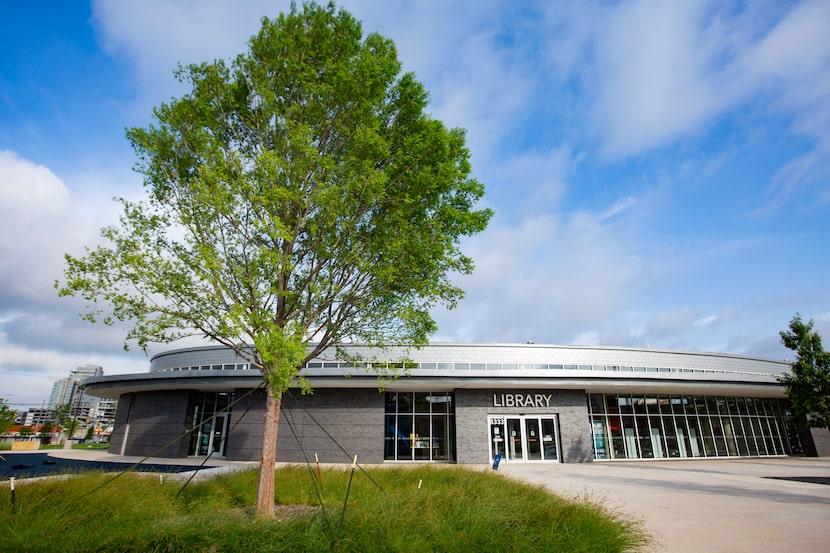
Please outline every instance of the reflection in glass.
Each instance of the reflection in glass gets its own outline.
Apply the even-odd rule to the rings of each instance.
[[[453,461],[455,457],[454,412],[452,393],[442,392],[437,393],[425,392],[388,392],[386,396],[386,403],[384,459],[403,461]]]
[[[532,418],[525,419],[525,427],[527,443],[527,460],[542,460],[542,449],[541,438],[538,419]]]
[[[741,397],[589,394],[588,400],[594,455],[594,459],[728,457],[737,456],[798,455],[803,453],[794,418],[786,400]],[[609,412],[600,411],[606,405]]]

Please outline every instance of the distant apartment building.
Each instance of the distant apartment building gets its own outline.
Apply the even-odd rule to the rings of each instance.
[[[27,413],[22,413],[21,422],[21,426],[36,427],[41,426],[48,422],[53,424],[54,420],[54,412],[52,409],[42,408],[30,408]]]
[[[117,408],[117,400],[99,398],[86,395],[81,382],[87,378],[103,376],[103,370],[101,366],[87,364],[70,371],[69,377],[60,379],[54,383],[48,404],[49,409],[43,410],[29,409],[32,417],[54,422],[54,410],[61,405],[70,405],[70,414],[77,423],[76,432],[84,431],[91,426],[95,428],[96,434],[103,433],[112,426]],[[44,418],[42,413],[33,413],[33,411],[48,411],[48,417]]]
[[[70,372],[70,377],[60,379],[54,383],[48,404],[49,407],[53,409],[61,405],[70,404],[73,409],[81,409],[84,401],[92,403],[89,399],[84,398],[80,387],[80,383],[84,378],[103,376],[103,371],[102,367],[95,365],[84,365]],[[86,408],[88,411],[89,407],[87,404]]]

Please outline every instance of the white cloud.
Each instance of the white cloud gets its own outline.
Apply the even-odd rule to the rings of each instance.
[[[3,150],[0,154],[0,284],[1,312],[5,304],[24,299],[28,301],[40,300],[45,289],[50,288],[62,258],[65,247],[73,238],[67,215],[70,205],[69,192],[60,179],[47,168],[19,157],[13,152]]]
[[[626,219],[606,218],[607,211],[599,214],[579,213],[566,219],[548,215],[529,216],[513,226],[505,225],[497,215],[488,230],[469,242],[468,249],[476,261],[476,273],[459,281],[468,294],[457,311],[436,313],[439,324],[439,338],[444,340],[565,342],[587,339],[594,328],[624,307],[631,288],[642,278],[642,261],[626,245],[632,231]]]
[[[819,1],[800,2],[783,14],[773,9],[762,16],[759,7],[748,6],[732,12],[716,3],[686,1],[666,3],[655,0],[639,0],[618,5],[603,12],[595,30],[596,66],[592,75],[597,92],[595,121],[605,153],[612,157],[625,157],[674,144],[682,138],[698,134],[736,110],[751,104],[760,117],[775,114],[790,118],[792,131],[815,142],[812,149],[791,159],[777,171],[770,187],[768,207],[780,207],[793,198],[797,190],[812,190],[818,206],[830,203],[824,184],[830,176],[830,43],[830,3]]]
[[[597,122],[603,133],[604,150],[611,156],[624,156],[662,145],[698,128],[724,107],[728,98],[724,97],[723,83],[718,82],[718,73],[712,69],[722,43],[717,26],[703,27],[705,11],[703,3],[690,1],[664,2],[657,0],[639,0],[618,5],[596,29],[598,85]]]
[[[777,171],[769,189],[770,201],[769,206],[773,208],[789,201],[798,190],[813,189],[819,206],[830,205],[830,196],[825,185],[830,176],[830,58],[830,3],[817,0],[799,4],[765,36],[742,63],[748,81],[765,90],[772,90],[776,98],[775,106],[780,112],[793,114],[792,131],[815,140],[814,148],[792,159]]]

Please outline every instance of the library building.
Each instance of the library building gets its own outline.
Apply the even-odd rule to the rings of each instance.
[[[283,396],[277,453],[277,461],[347,463],[356,455],[361,463],[568,463],[647,459],[721,458],[830,455],[818,438],[791,411],[783,386],[775,378],[790,369],[787,362],[736,355],[668,350],[588,346],[435,343],[418,349],[392,346],[380,350],[356,345],[340,346],[349,359],[372,359],[371,364],[347,362],[333,350],[307,363],[301,373],[313,387],[309,395],[293,389]],[[108,452],[115,454],[172,458],[203,457],[259,461],[264,417],[265,395],[261,373],[224,346],[210,346],[171,350],[154,356],[146,373],[90,377],[84,380],[85,394],[118,400],[118,410]],[[406,369],[388,377],[405,358]]]

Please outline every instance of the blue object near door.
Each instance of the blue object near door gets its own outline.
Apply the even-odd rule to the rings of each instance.
[[[498,470],[499,465],[502,457],[500,453],[494,456],[494,461],[492,466],[493,470]]]

